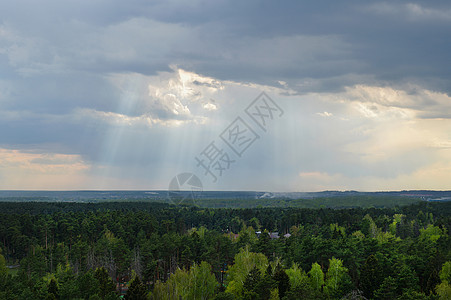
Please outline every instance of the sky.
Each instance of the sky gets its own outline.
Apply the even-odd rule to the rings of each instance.
[[[165,190],[176,175],[188,173],[198,176],[204,190],[247,190],[293,192],[332,190],[374,191],[420,189],[451,190],[451,3],[447,1],[187,1],[17,0],[2,2],[0,12],[0,190]]]

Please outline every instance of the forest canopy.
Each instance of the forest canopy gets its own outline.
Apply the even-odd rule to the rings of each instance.
[[[0,299],[118,299],[121,295],[128,299],[263,299],[449,299],[451,287],[451,245],[449,237],[451,222],[451,202],[435,203],[423,202],[407,206],[388,208],[313,209],[293,208],[218,209],[139,202],[90,203],[2,202],[0,206]]]

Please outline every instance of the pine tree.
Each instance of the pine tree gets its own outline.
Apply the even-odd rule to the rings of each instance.
[[[59,299],[58,287],[57,284],[56,280],[52,278],[49,283],[48,288],[48,298],[49,296],[51,300],[53,298],[55,299]]]
[[[279,297],[283,298],[290,287],[290,281],[288,276],[284,269],[280,265],[277,265],[276,269],[273,275],[273,278],[276,282],[278,287]]]
[[[256,289],[258,284],[261,279],[261,274],[260,270],[255,267],[248,273],[248,274],[245,278],[243,285],[243,294],[245,299],[253,299],[257,298],[257,296]]]
[[[116,289],[114,282],[112,281],[104,267],[100,267],[102,268],[97,268],[94,274],[94,276],[97,280],[99,284],[99,295],[103,300],[109,294],[113,291],[117,290]]]
[[[360,278],[360,287],[363,292],[365,297],[372,298],[375,290],[380,286],[382,279],[382,272],[377,259],[374,255],[370,255],[366,260],[362,268]]]
[[[375,291],[374,296],[375,294],[375,299],[384,300],[391,300],[396,298],[397,297],[396,288],[397,290],[396,280],[390,276],[386,277],[388,278],[385,278],[379,289]]]
[[[141,281],[137,275],[134,280],[133,279],[128,290],[125,296],[125,299],[130,300],[143,300],[147,299],[147,291],[145,286]]]

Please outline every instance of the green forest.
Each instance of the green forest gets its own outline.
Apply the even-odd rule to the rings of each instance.
[[[53,202],[0,202],[0,299],[261,299],[451,299],[451,202],[438,203],[422,202],[404,206],[340,208],[267,207],[263,208],[213,208],[157,203],[133,202],[77,203]]]

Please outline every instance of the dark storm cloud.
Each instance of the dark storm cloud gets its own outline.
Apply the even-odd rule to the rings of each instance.
[[[447,55],[451,49],[451,42],[448,38],[451,20],[445,16],[451,7],[444,2],[393,3],[350,1],[346,2],[326,1],[315,2],[299,1],[286,1],[282,3],[271,1],[195,1],[189,2],[169,1],[91,2],[76,1],[63,4],[57,1],[40,3],[24,1],[21,9],[17,11],[17,2],[8,2],[2,10],[2,22],[6,29],[18,34],[17,49],[24,52],[22,60],[17,56],[16,66],[24,72],[31,72],[34,66],[40,72],[45,65],[59,67],[66,71],[81,69],[90,73],[101,74],[107,72],[133,72],[152,74],[174,63],[186,68],[221,79],[250,81],[268,84],[276,84],[274,78],[292,83],[302,80],[320,81],[312,88],[335,90],[348,83],[345,78],[354,74],[372,77],[374,82],[399,82],[406,79],[419,81],[423,78],[449,78],[451,68]],[[28,56],[31,61],[25,68],[22,64]],[[441,83],[440,88],[445,92],[449,87]]]
[[[345,103],[363,102],[369,114],[377,115],[391,108],[412,110],[419,119],[450,119],[449,95],[451,91],[451,38],[451,4],[447,1],[382,2],[378,1],[159,1],[132,0],[128,1],[17,1],[2,2],[0,13],[0,148],[30,150],[81,155],[86,161],[116,164],[121,166],[171,162],[163,160],[168,151],[158,146],[169,144],[168,139],[184,139],[184,144],[192,146],[189,137],[204,135],[204,131],[193,125],[193,133],[166,127],[172,121],[201,120],[205,98],[196,102],[197,111],[179,96],[169,99],[150,95],[147,79],[163,72],[175,73],[180,68],[222,81],[265,85],[285,89],[285,95],[317,93],[327,95],[338,94]],[[310,163],[308,172],[333,170],[338,173],[346,167],[353,175],[369,171],[360,165],[344,166],[348,161],[346,154],[335,150],[316,150],[316,144],[310,144],[298,155]],[[320,101],[311,101],[309,115],[304,111],[304,117],[317,128],[315,116],[319,112],[331,117],[327,107],[319,111]],[[151,83],[169,95],[174,92],[162,78]],[[135,84],[119,84],[114,80],[122,76],[136,80]],[[107,158],[103,156],[115,138],[121,139]],[[323,139],[328,140],[330,132],[325,129],[321,132]],[[321,155],[325,158],[323,165],[314,160]],[[372,89],[367,86],[383,87],[383,98],[378,89]],[[224,115],[212,115],[226,124]],[[208,88],[210,83],[196,84],[201,88]],[[128,96],[134,93],[139,94],[136,99]],[[170,150],[179,156],[178,148]],[[146,119],[153,125],[146,128]],[[238,95],[225,93],[230,98]]]

